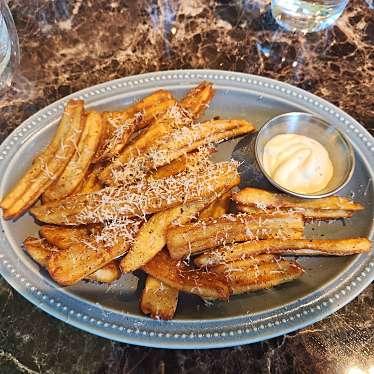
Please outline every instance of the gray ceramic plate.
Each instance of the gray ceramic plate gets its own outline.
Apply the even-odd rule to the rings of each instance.
[[[21,247],[22,240],[29,234],[36,234],[38,227],[32,217],[27,214],[15,222],[0,221],[0,270],[5,279],[21,294],[44,311],[70,324],[97,335],[124,342],[148,346],[174,348],[207,348],[231,346],[267,339],[305,326],[323,318],[340,308],[359,294],[374,279],[374,259],[372,254],[340,258],[304,258],[300,260],[307,272],[300,280],[270,290],[232,297],[229,302],[218,302],[213,305],[206,305],[197,298],[183,294],[174,320],[169,322],[155,321],[143,316],[138,309],[138,297],[143,281],[134,275],[125,276],[110,286],[81,282],[75,286],[63,288],[57,286],[41,268],[28,257]],[[60,117],[65,103],[69,98],[84,98],[87,107],[99,110],[119,109],[161,87],[169,90],[179,97],[201,80],[207,79],[215,83],[216,95],[205,116],[207,118],[218,115],[222,117],[245,118],[259,127],[273,116],[290,111],[304,111],[316,114],[333,124],[351,140],[356,153],[357,163],[354,176],[349,184],[341,193],[353,197],[367,207],[348,221],[316,226],[308,225],[308,234],[312,237],[340,238],[354,236],[364,236],[373,237],[373,210],[374,140],[367,131],[352,118],[331,104],[298,88],[265,78],[232,72],[201,70],[153,73],[120,79],[102,84],[80,91],[49,106],[32,116],[16,129],[0,147],[0,195],[2,196],[26,169],[34,155],[47,144]],[[222,159],[235,158],[246,161],[241,167],[242,185],[263,183],[253,176],[250,160],[251,136],[221,144],[216,158]]]

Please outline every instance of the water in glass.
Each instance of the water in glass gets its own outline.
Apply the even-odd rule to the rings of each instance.
[[[292,31],[313,32],[322,30],[333,25],[342,13],[348,2],[348,0],[272,0],[271,8],[273,16],[280,25],[286,29]]]

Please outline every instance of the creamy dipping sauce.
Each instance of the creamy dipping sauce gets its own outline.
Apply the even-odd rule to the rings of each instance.
[[[309,194],[318,192],[322,190],[327,186],[333,175],[333,166],[327,151],[320,143],[315,140],[305,136],[296,134],[281,134],[274,137],[265,144],[263,155],[263,166],[267,174],[277,183],[281,186],[293,192]]]

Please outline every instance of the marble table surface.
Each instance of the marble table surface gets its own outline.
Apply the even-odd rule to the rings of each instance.
[[[11,89],[0,95],[0,142],[25,119],[48,104],[66,95],[94,84],[138,73],[181,68],[207,68],[231,70],[263,75],[293,84],[323,97],[349,113],[374,134],[374,13],[363,0],[353,0],[334,27],[324,32],[302,35],[282,31],[272,19],[268,1],[160,0],[141,1],[113,0],[13,0],[10,5],[19,34],[22,55],[21,64]],[[372,285],[348,305],[326,319],[300,331],[259,343],[230,349],[185,351],[142,348],[114,342],[80,331],[49,316],[35,307],[13,290],[0,278],[0,373],[133,373],[184,373],[342,373],[347,374],[374,373],[374,289]]]

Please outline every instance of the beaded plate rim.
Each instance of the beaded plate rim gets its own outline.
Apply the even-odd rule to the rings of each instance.
[[[361,255],[336,279],[327,285],[320,296],[311,294],[297,301],[255,316],[247,316],[201,321],[154,321],[148,318],[134,317],[108,309],[103,319],[103,308],[90,306],[90,314],[85,310],[86,304],[58,291],[60,288],[47,285],[42,279],[35,279],[25,272],[16,271],[16,267],[20,265],[10,258],[11,246],[4,231],[2,216],[0,222],[0,273],[11,286],[32,303],[49,314],[80,329],[107,338],[127,343],[153,347],[190,349],[227,347],[260,341],[302,328],[328,316],[348,303],[369,285],[374,278],[374,257],[373,253]],[[374,175],[374,139],[360,124],[347,114],[327,101],[294,86],[268,78],[242,73],[217,70],[173,70],[126,77],[103,83],[81,90],[53,103],[31,116],[12,132],[0,146],[0,175],[4,175],[7,165],[17,151],[17,147],[27,138],[60,116],[66,101],[72,98],[83,98],[90,105],[101,99],[114,94],[131,93],[133,89],[156,88],[160,84],[179,85],[193,85],[198,81],[206,79],[228,87],[256,91],[260,94],[267,94],[305,106],[308,111],[312,110],[332,121],[355,143],[371,174]],[[373,227],[370,236],[373,238]]]

